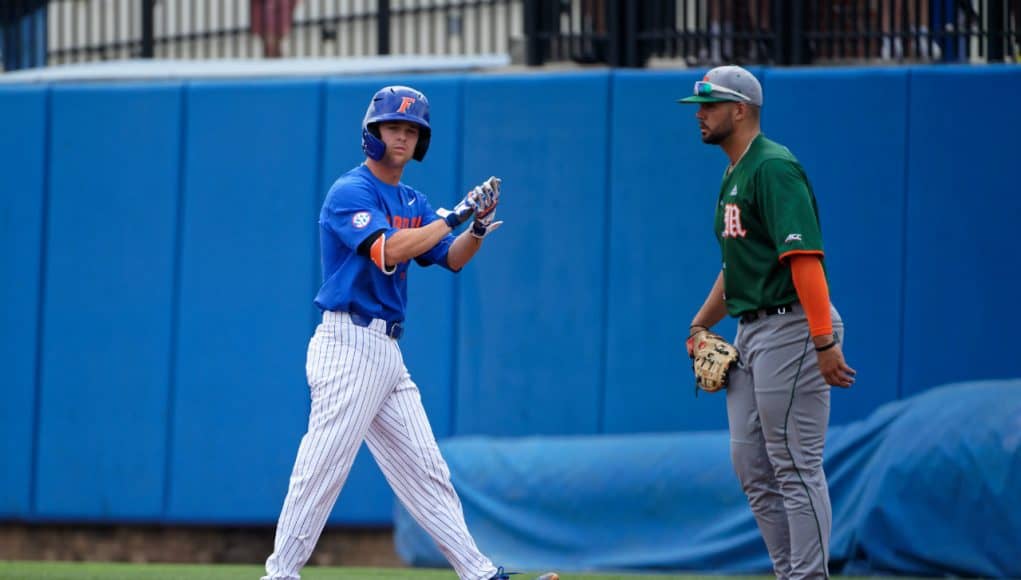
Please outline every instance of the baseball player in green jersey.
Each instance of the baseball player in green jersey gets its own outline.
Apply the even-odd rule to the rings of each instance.
[[[823,263],[823,245],[815,197],[802,166],[787,148],[766,138],[759,129],[763,97],[760,83],[749,71],[737,66],[716,67],[694,85],[694,94],[678,102],[699,104],[696,115],[704,144],[719,145],[730,159],[719,193],[714,225],[722,256],[721,273],[692,321],[690,336],[709,329],[728,314],[740,320],[735,343],[740,359],[729,375],[727,406],[733,464],[769,552],[777,578],[827,578],[832,510],[822,460],[830,406],[830,386],[851,387],[855,374],[842,355],[843,324],[837,310],[831,306]]]

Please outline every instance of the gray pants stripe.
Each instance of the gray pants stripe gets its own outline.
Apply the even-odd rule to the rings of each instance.
[[[368,328],[354,325],[346,314],[326,312],[309,344],[306,368],[312,401],[307,434],[302,438],[278,524],[273,554],[267,559],[264,580],[299,579],[299,570],[307,563],[343,486],[363,439],[399,499],[422,527],[432,536],[462,580],[488,580],[497,569],[479,550],[468,532],[461,506],[422,405],[420,395],[405,366],[397,343],[385,335],[384,323],[375,320]]]
[[[819,545],[823,562],[827,564],[825,572],[827,578],[829,577],[828,568],[828,543],[824,541],[818,515],[808,487],[794,457],[788,434],[788,429],[790,422],[790,415],[793,408],[799,380],[809,346],[812,342],[810,333],[806,332],[805,344],[792,385],[790,399],[784,421],[784,440],[788,455],[792,458],[792,466],[803,487],[815,520]]]

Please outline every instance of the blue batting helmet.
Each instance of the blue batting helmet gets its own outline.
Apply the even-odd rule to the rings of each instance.
[[[386,147],[380,136],[378,124],[387,121],[407,121],[417,124],[420,128],[419,138],[413,156],[415,160],[422,161],[429,147],[431,132],[429,121],[429,103],[424,94],[412,88],[404,86],[389,86],[377,91],[367,109],[362,125],[362,149],[368,157],[377,161],[383,158]]]

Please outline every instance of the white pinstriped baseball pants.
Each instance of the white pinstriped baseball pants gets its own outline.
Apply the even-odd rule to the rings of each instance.
[[[267,559],[265,580],[298,580],[300,570],[310,557],[364,439],[395,494],[419,524],[430,534],[462,580],[488,580],[498,569],[478,549],[468,531],[461,506],[422,405],[419,390],[410,377],[397,342],[385,335],[385,322],[375,319],[369,327],[356,326],[346,313],[326,312],[309,344],[306,369],[311,395],[311,408],[307,433],[302,438],[277,526],[273,554]]]

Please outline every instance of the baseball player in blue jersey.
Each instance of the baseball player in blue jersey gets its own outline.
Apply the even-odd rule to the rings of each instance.
[[[461,580],[506,580],[509,576],[479,551],[466,526],[461,505],[425,413],[417,387],[404,364],[398,341],[403,333],[407,292],[406,275],[412,258],[422,266],[437,265],[457,272],[477,253],[485,237],[503,223],[494,220],[500,193],[500,180],[492,177],[473,189],[451,210],[433,210],[425,195],[400,182],[404,166],[412,159],[423,161],[430,143],[429,103],[423,93],[408,87],[390,86],[375,93],[362,123],[362,144],[367,160],[338,179],[329,191],[319,214],[323,283],[314,301],[324,314],[308,347],[306,371],[312,397],[308,429],[301,441],[263,580],[298,579],[323,529],[363,440],[367,445],[399,500],[436,542]],[[455,238],[451,231],[473,217],[471,226]],[[557,580],[557,575],[548,572],[538,580]]]

